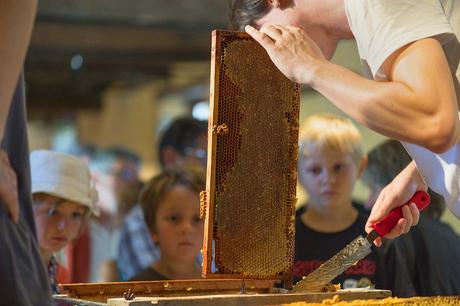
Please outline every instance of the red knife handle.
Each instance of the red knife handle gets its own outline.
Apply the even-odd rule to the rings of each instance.
[[[411,203],[415,203],[420,212],[430,204],[430,198],[429,194],[423,191],[417,191],[410,200],[403,205],[392,210],[390,212],[384,219],[377,223],[373,225],[374,230],[382,237],[388,233],[396,226],[398,222],[403,216],[402,211],[402,207]]]

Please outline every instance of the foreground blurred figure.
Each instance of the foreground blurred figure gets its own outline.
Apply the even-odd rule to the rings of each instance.
[[[0,139],[0,248],[0,289],[1,303],[5,305],[51,305],[51,292],[46,272],[40,256],[37,242],[31,201],[29,157],[26,126],[24,81],[21,75],[21,70],[30,38],[38,1],[32,0],[1,0],[0,5]]]

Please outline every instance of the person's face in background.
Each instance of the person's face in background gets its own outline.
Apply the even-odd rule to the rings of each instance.
[[[332,209],[338,205],[346,203],[351,203],[352,194],[355,183],[360,174],[360,169],[350,154],[346,154],[336,151],[323,150],[319,148],[315,148],[308,156],[300,156],[298,165],[299,181],[308,194],[310,207],[314,206],[321,209]]]
[[[164,167],[168,168],[169,167],[177,165],[187,165],[203,167],[205,170],[207,162],[207,133],[202,133],[195,141],[193,146],[185,147],[183,154],[179,153],[175,148],[169,146],[165,147],[161,153],[163,158]]]
[[[198,193],[185,186],[177,185],[167,192],[162,200],[159,204],[156,214],[156,222],[155,231],[152,235],[152,239],[160,245],[161,255],[169,260],[183,263],[188,262],[194,264],[196,258],[202,246],[204,226],[203,220],[200,219],[199,212],[200,207]]]
[[[113,179],[113,191],[118,204],[118,210],[123,214],[127,213],[132,207],[136,204],[138,195],[141,187],[141,183],[139,177],[139,164],[133,160],[125,159],[119,159],[114,161],[109,172],[110,175]]]
[[[83,225],[88,209],[83,205],[69,201],[50,195],[42,195],[34,198],[34,215],[36,224],[38,241],[41,248],[48,252],[56,252],[60,250],[77,237]]]
[[[135,162],[131,160],[120,158],[114,160],[107,171],[92,170],[92,174],[99,194],[99,201],[98,206],[101,210],[110,215],[116,215],[119,213],[126,213],[130,208],[136,204],[138,191],[139,192],[140,187],[139,174],[139,165]]]
[[[111,166],[109,173],[114,179],[114,189],[117,190],[123,189],[127,185],[139,182],[139,164],[131,160],[123,159],[120,158],[115,160]]]
[[[188,165],[194,165],[206,168],[207,160],[207,135],[205,134],[201,134],[197,139],[194,146],[185,148],[185,150],[184,163]]]

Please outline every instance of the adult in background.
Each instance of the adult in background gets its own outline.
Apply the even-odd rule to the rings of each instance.
[[[119,275],[116,263],[118,246],[120,241],[120,229],[125,216],[130,207],[136,205],[137,195],[140,190],[139,174],[140,160],[136,153],[124,147],[116,146],[98,150],[93,155],[89,163],[92,177],[99,195],[99,199],[97,206],[100,211],[99,216],[91,219],[89,223],[90,259],[89,280],[93,282],[102,281],[118,281]]]

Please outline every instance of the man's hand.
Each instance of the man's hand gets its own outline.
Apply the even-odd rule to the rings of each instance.
[[[283,74],[290,79],[295,82],[308,85],[314,76],[316,71],[321,63],[325,61],[325,57],[316,43],[300,28],[290,26],[286,26],[265,24],[258,30],[249,25],[245,27],[246,32],[265,48],[272,61]]]
[[[391,210],[404,204],[414,195],[416,191],[422,190],[427,191],[427,186],[416,167],[415,162],[411,162],[393,181],[382,190],[376,202],[373,207],[365,228],[366,232],[368,233],[373,230],[372,225],[383,219]],[[409,231],[411,227],[416,225],[419,221],[420,213],[417,207],[414,203],[410,203],[410,204],[402,208],[403,218],[401,218],[391,232],[384,236],[386,238],[393,239]],[[374,242],[377,246],[381,246],[381,239],[377,238]]]
[[[17,223],[19,219],[19,209],[18,194],[17,179],[16,175],[14,171],[11,167],[8,156],[4,150],[0,150],[0,201],[8,212],[13,222]]]

